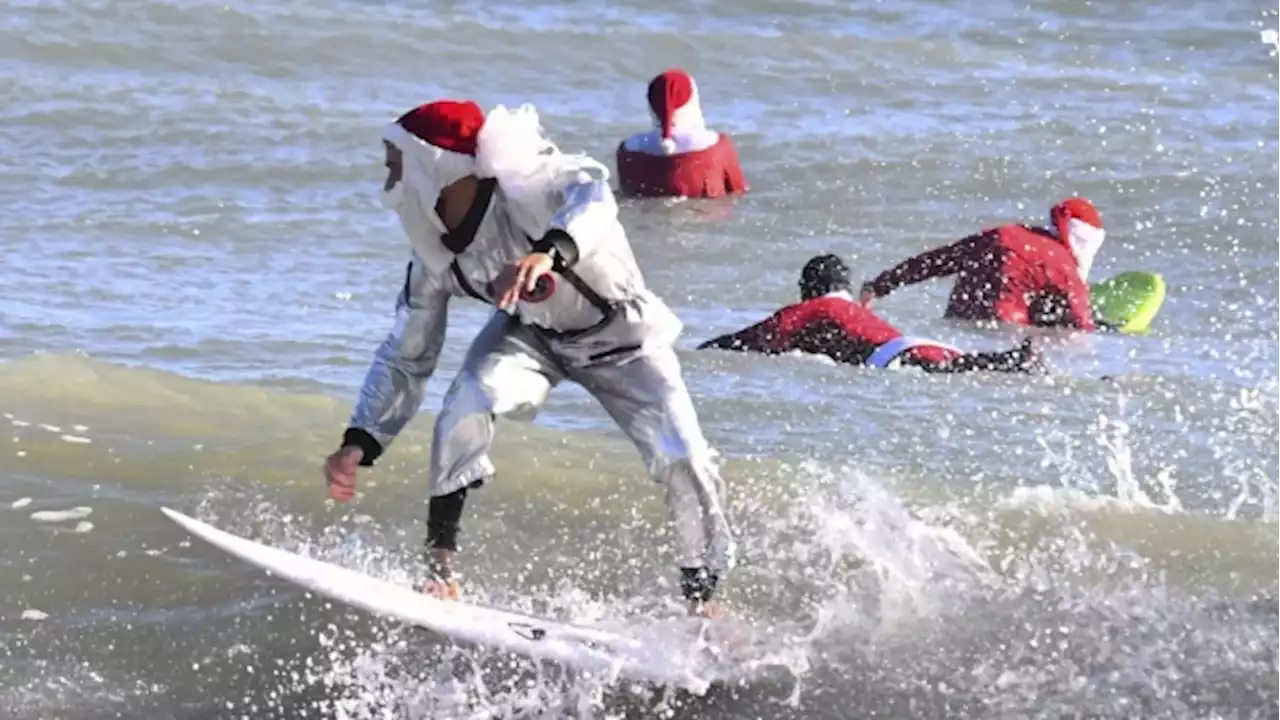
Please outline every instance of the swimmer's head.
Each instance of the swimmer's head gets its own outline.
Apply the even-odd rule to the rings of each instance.
[[[810,259],[803,268],[799,283],[800,293],[802,300],[808,300],[838,291],[852,292],[852,278],[850,269],[841,258],[833,254],[825,254]]]

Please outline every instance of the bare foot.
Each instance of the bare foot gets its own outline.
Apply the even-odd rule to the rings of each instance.
[[[724,610],[716,600],[709,600],[707,601],[691,601],[688,605],[688,611],[690,616],[716,620],[721,619],[725,616]]]
[[[422,593],[440,600],[453,601],[459,601],[461,598],[461,590],[460,583],[455,579],[450,579],[446,580],[438,578],[431,578],[424,582],[417,590]]]

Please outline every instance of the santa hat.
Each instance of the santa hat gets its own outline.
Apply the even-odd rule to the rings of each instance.
[[[665,153],[669,155],[675,153],[676,147],[672,135],[675,130],[698,130],[706,127],[700,106],[696,83],[688,73],[678,69],[670,69],[655,77],[648,86],[648,102],[655,121],[662,133],[661,145]]]
[[[1105,239],[1105,233],[1099,212],[1090,201],[1079,197],[1071,197],[1053,206],[1050,212],[1050,228],[1059,240],[1068,246],[1077,262],[1081,278],[1087,281],[1094,258]]]
[[[422,209],[441,233],[446,230],[434,211],[434,204],[441,190],[468,175],[497,179],[507,197],[516,203],[515,211],[529,215],[524,221],[532,227],[544,227],[549,220],[544,195],[548,185],[562,179],[561,173],[568,168],[586,183],[592,170],[605,182],[610,175],[604,166],[584,156],[566,156],[544,136],[537,110],[529,104],[512,110],[500,105],[486,115],[474,101],[441,100],[422,105],[406,113],[385,128],[382,138],[403,152],[404,177],[417,193]],[[402,192],[406,183],[402,181],[387,194]]]
[[[421,105],[405,113],[385,128],[382,137],[402,152],[405,178],[426,202],[427,210],[433,209],[435,199],[443,188],[474,172],[479,133],[485,122],[484,111],[473,101],[442,100]],[[403,180],[390,192],[403,192]]]

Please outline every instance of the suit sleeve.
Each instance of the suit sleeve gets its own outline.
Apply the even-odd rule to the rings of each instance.
[[[948,276],[959,272],[967,260],[980,254],[992,240],[987,233],[979,233],[942,247],[915,256],[880,274],[870,284],[876,297],[884,297],[901,286],[915,284],[929,279]]]
[[[357,445],[365,452],[361,465],[370,466],[417,413],[423,401],[426,382],[436,368],[446,335],[447,313],[450,291],[441,279],[430,276],[416,254],[407,267],[404,286],[397,300],[393,328],[376,351],[363,383],[343,441],[344,445]]]
[[[617,223],[618,205],[607,180],[607,174],[601,166],[578,169],[575,178],[560,191],[558,208],[554,212],[548,231],[534,246],[534,250],[542,252],[555,251],[558,269],[572,268],[576,263],[591,255],[603,239],[616,231],[612,226]]]
[[[1091,333],[1097,329],[1093,316],[1090,290],[1083,280],[1075,273],[1069,273],[1067,284],[1067,309],[1071,325],[1078,329]]]
[[[736,332],[720,336],[699,345],[698,349],[716,349],[740,351],[746,352],[773,353],[785,352],[785,348],[779,346],[780,333],[778,317],[775,315],[765,320]]]

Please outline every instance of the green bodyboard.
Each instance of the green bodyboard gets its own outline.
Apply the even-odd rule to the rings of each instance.
[[[1091,284],[1091,304],[1095,315],[1124,333],[1145,333],[1161,307],[1166,293],[1165,281],[1161,275],[1143,271],[1128,271],[1101,282]]]

